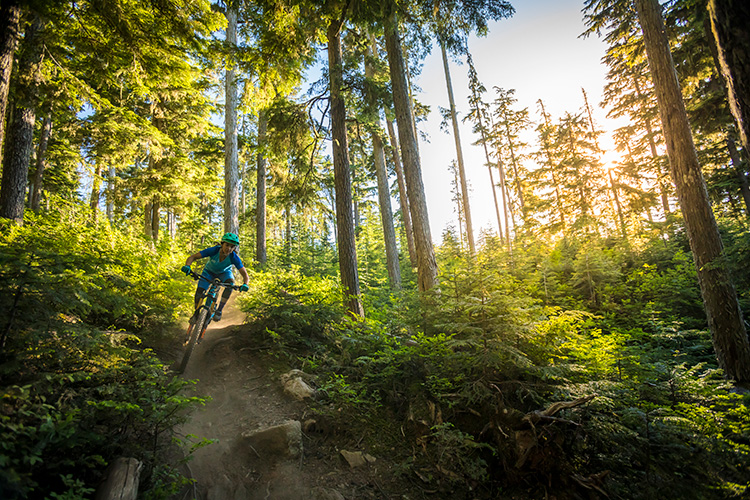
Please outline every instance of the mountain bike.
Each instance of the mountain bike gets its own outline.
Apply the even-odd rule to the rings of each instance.
[[[232,288],[234,290],[240,290],[240,286],[224,283],[217,278],[212,280],[202,297],[199,306],[195,311],[192,317],[186,333],[187,340],[185,346],[185,351],[181,362],[178,369],[178,373],[183,373],[186,367],[190,357],[195,347],[203,338],[206,330],[209,324],[213,319],[218,303],[218,298],[220,287]],[[201,279],[201,276],[193,271],[188,274],[195,280]]]

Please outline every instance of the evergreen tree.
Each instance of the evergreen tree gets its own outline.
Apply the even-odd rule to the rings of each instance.
[[[612,169],[605,166],[609,182],[609,186],[615,206],[615,208],[622,238],[627,242],[627,234],[622,204],[621,204],[617,186],[613,177]],[[582,88],[584,100],[584,110],[588,120],[594,144],[594,152],[601,158],[603,154],[597,138],[600,133],[595,126],[592,113],[585,90]]]
[[[651,185],[658,191],[662,211],[665,216],[670,213],[670,199],[673,189],[669,181],[667,161],[664,151],[661,130],[655,122],[658,113],[656,99],[646,61],[642,35],[631,0],[587,0],[584,9],[586,23],[589,27],[584,36],[605,31],[604,39],[608,46],[604,61],[609,67],[603,102],[609,109],[607,116],[613,118],[628,117],[631,123],[614,132],[618,150],[627,152],[628,161],[621,174],[631,180],[629,187],[634,203],[649,213],[654,199],[650,194]]]
[[[750,36],[747,29],[750,18],[750,8],[747,3],[737,0],[708,0],[708,9],[710,16],[711,30],[718,49],[718,57],[722,74],[726,83],[731,111],[737,123],[738,129],[743,146],[746,151],[750,151]]]
[[[378,196],[385,248],[388,273],[391,286],[396,289],[401,288],[401,277],[393,218],[390,197],[390,193],[383,142],[380,130],[379,107],[371,90],[366,97],[370,110],[370,114],[376,118],[375,123],[371,124],[371,132],[373,147],[373,153],[377,182]],[[375,75],[373,63],[377,56],[377,48],[374,36],[370,36],[368,50],[365,56],[365,74],[368,79],[373,79]]]
[[[515,194],[515,201],[525,224],[527,216],[526,210],[524,180],[528,176],[522,164],[520,153],[527,145],[519,140],[519,135],[531,125],[527,109],[516,110],[512,107],[517,101],[514,96],[515,89],[506,90],[495,86],[496,97],[493,102],[495,106],[493,113],[494,117],[492,134],[496,148],[502,162],[510,167],[509,179],[514,188]]]
[[[9,0],[0,3],[0,118],[0,160],[2,159],[2,155],[6,130],[5,127],[5,120],[7,104],[15,53],[20,36],[21,28],[20,21],[22,8],[20,0],[13,1]]]
[[[471,55],[468,53],[467,58],[469,69],[468,73],[469,77],[469,85],[471,92],[469,98],[470,112],[463,120],[471,120],[473,123],[472,131],[479,134],[479,139],[473,145],[481,144],[484,152],[486,165],[488,169],[495,209],[498,227],[498,234],[501,239],[503,238],[503,231],[500,213],[500,208],[497,195],[497,191],[492,168],[493,164],[491,160],[488,145],[492,122],[489,109],[489,105],[482,100],[482,96],[486,91],[486,89],[479,79]]]
[[[227,60],[225,64],[225,77],[224,86],[225,90],[224,123],[224,220],[224,231],[239,234],[239,174],[238,151],[238,120],[237,116],[238,96],[238,75],[236,69],[237,37],[237,26],[240,4],[239,0],[226,0],[224,7],[224,12],[227,22],[225,37]]]
[[[265,149],[267,126],[267,116],[265,111],[261,110],[258,115],[258,141],[257,164],[256,187],[256,259],[261,268],[265,266],[267,261],[266,228],[267,215],[266,206],[267,201],[266,192],[266,182],[267,172],[266,167],[267,161]]]
[[[463,154],[453,93],[453,89],[447,52],[444,41],[440,45],[449,103],[449,107],[456,149],[457,166],[460,182],[464,219],[466,226],[466,235],[470,254],[474,255],[476,251],[474,239],[474,234],[466,175]]]
[[[560,155],[555,146],[555,138],[558,134],[557,127],[552,124],[549,116],[546,112],[543,102],[539,99],[540,112],[542,116],[542,122],[537,126],[540,148],[536,154],[539,166],[531,175],[532,182],[541,189],[534,189],[537,193],[535,207],[540,213],[540,219],[546,219],[550,221],[547,225],[548,231],[553,234],[560,231],[565,238],[568,228],[568,223],[566,219],[566,212],[563,199],[563,188],[558,170],[558,164]],[[551,186],[553,196],[547,196]]]
[[[388,133],[392,162],[397,178],[400,208],[403,221],[404,233],[406,241],[410,264],[413,269],[417,268],[417,260],[413,229],[411,221],[411,215],[407,193],[406,183],[401,162],[398,145],[398,141],[392,120],[386,115],[386,125]]]
[[[414,232],[417,267],[419,279],[418,286],[421,291],[429,290],[438,285],[438,269],[431,237],[424,188],[409,94],[398,26],[398,17],[394,11],[386,23],[385,36],[393,94],[394,106],[398,128],[401,155],[403,162],[408,193],[409,205]]]
[[[39,14],[33,13],[32,18],[26,27],[19,56],[15,92],[17,96],[13,104],[13,121],[9,125],[4,146],[2,182],[0,186],[0,217],[13,220],[19,224],[23,223],[24,206],[37,106],[39,101],[38,91],[42,78],[43,32],[46,22]]]
[[[52,117],[50,112],[45,116],[42,127],[38,146],[36,154],[35,171],[30,197],[29,205],[32,210],[38,212],[40,207],[41,196],[45,169],[47,161],[46,157],[47,149],[52,130]]]
[[[660,7],[657,0],[635,0],[639,22],[642,27],[650,69],[653,76],[672,172],[694,257],[703,299],[717,357],[728,378],[743,382],[750,380],[750,345],[732,280],[723,257],[723,246],[709,202],[697,158],[681,94],[664,29]]]
[[[337,236],[341,278],[345,296],[345,302],[350,313],[359,316],[365,315],[359,297],[360,295],[353,213],[348,141],[346,130],[346,109],[342,94],[343,80],[343,63],[341,49],[341,32],[345,18],[333,15],[330,20],[327,32],[328,46],[328,57],[331,99],[331,122],[334,171]],[[344,16],[344,12],[338,14]]]

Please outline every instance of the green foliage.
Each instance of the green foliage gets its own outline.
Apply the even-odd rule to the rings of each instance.
[[[308,277],[302,275],[297,267],[285,271],[281,270],[271,273],[252,273],[250,283],[250,292],[241,296],[241,307],[248,312],[248,320],[258,329],[267,335],[283,349],[313,348],[315,340],[320,341],[333,336],[335,326],[345,315],[340,286],[334,279],[314,276]]]
[[[151,353],[134,350],[120,343],[124,339],[80,325],[59,322],[42,343],[32,341],[30,334],[25,332],[21,338],[27,349],[15,352],[15,358],[2,364],[2,406],[0,410],[0,435],[1,489],[7,491],[10,498],[59,493],[66,499],[65,488],[95,485],[108,462],[118,456],[136,456],[152,467],[172,427],[182,419],[182,410],[201,400],[179,394],[188,382],[171,375]]]
[[[750,415],[747,397],[732,393],[717,368],[708,331],[694,327],[703,321],[694,301],[699,297],[692,262],[685,253],[644,253],[623,259],[623,250],[601,244],[580,245],[572,240],[554,249],[517,254],[512,268],[505,249],[489,240],[472,260],[449,234],[437,252],[442,273],[440,292],[418,296],[409,292],[385,297],[370,293],[364,302],[378,305],[362,323],[344,319],[338,288],[321,286],[325,280],[304,278],[300,273],[253,277],[260,286],[247,304],[257,329],[273,333],[277,348],[296,352],[298,366],[316,375],[320,395],[316,411],[340,423],[375,451],[403,458],[402,467],[444,492],[472,491],[472,498],[494,498],[500,490],[544,494],[519,485],[540,483],[575,490],[584,479],[612,495],[628,498],[651,498],[675,494],[683,498],[726,498],[746,493],[746,470],[749,465]],[[582,401],[551,415],[550,422],[539,417],[557,401]]]
[[[131,229],[115,230],[105,222],[91,224],[88,210],[75,206],[67,206],[58,213],[49,213],[37,218],[28,212],[24,227],[7,226],[0,237],[0,282],[3,288],[11,292],[0,297],[0,307],[14,315],[14,326],[20,327],[45,325],[59,314],[103,328],[126,328],[132,331],[172,321],[176,305],[183,298],[171,291],[177,284],[171,281],[172,270],[179,267],[176,255],[154,253],[145,239]],[[16,294],[20,298],[14,306]]]
[[[147,340],[153,327],[162,327],[173,320],[177,303],[186,301],[189,285],[171,281],[171,270],[177,267],[177,256],[154,250],[132,231],[90,221],[83,208],[72,206],[39,217],[27,212],[24,226],[6,225],[0,240],[0,280],[7,292],[0,299],[3,320],[0,353],[0,495],[4,498],[80,498],[89,496],[110,461],[119,456],[134,456],[145,463],[144,490],[148,490],[151,471],[161,460],[160,453],[170,441],[172,428],[183,419],[187,408],[203,400],[181,394],[188,382],[171,375],[150,350],[142,348],[137,332]]]

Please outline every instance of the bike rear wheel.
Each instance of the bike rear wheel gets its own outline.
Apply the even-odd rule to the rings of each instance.
[[[179,373],[183,373],[187,365],[191,355],[196,345],[198,339],[203,329],[204,322],[206,321],[208,313],[208,308],[202,307],[195,323],[191,326],[188,334],[189,338],[185,347],[185,351],[178,370]]]

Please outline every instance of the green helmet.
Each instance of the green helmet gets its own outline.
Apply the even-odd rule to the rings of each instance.
[[[228,243],[232,245],[239,246],[240,243],[237,235],[233,233],[229,232],[226,232],[221,239],[222,244],[224,242]]]

